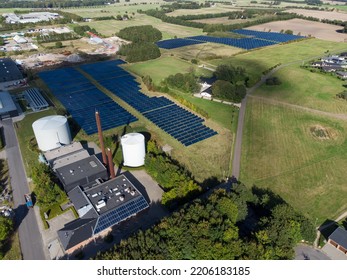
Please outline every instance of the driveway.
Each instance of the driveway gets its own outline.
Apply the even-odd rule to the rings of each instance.
[[[327,243],[323,246],[322,251],[325,253],[333,260],[347,260],[347,255],[345,254],[344,254],[332,245],[329,243]]]
[[[330,260],[331,258],[322,251],[322,250],[311,247],[311,246],[301,244],[295,247],[295,260]]]

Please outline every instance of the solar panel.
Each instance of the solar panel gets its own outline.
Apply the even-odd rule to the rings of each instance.
[[[98,110],[100,114],[102,123],[102,128],[105,130],[128,124],[137,120],[138,119],[121,107],[110,98],[97,88],[77,70],[72,68],[64,68],[40,73],[38,74],[48,86],[57,98],[69,112],[81,128],[89,135],[97,132],[95,117],[95,111]],[[71,75],[74,75],[75,79],[70,81]]]
[[[117,208],[113,209],[107,213],[104,214],[100,216],[97,222],[97,224],[94,231],[94,235],[102,231],[107,228],[117,224],[124,220],[128,219],[129,218],[135,214],[149,207],[148,203],[147,202],[143,196],[139,196]]]

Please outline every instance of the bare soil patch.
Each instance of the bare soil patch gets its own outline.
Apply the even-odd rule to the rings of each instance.
[[[285,12],[300,14],[298,15],[308,16],[309,18],[309,16],[321,19],[338,20],[347,21],[347,13],[332,11],[322,11],[316,10],[298,9],[289,9]]]
[[[315,139],[322,140],[334,140],[337,138],[338,134],[336,131],[331,128],[328,128],[318,124],[316,125],[314,125],[309,128],[311,134]]]
[[[337,42],[347,42],[347,34],[340,33],[337,31],[342,29],[342,27],[334,25],[300,19],[292,19],[285,21],[279,21],[271,22],[247,28],[251,30],[266,31],[280,32],[282,30],[292,30],[296,34],[300,33],[304,36],[311,36],[315,37],[319,39],[327,40]]]

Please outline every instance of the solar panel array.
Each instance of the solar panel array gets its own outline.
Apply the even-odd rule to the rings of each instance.
[[[184,38],[165,40],[157,42],[157,45],[161,48],[170,49],[177,48],[189,45],[199,44],[208,42],[228,45],[248,50],[267,46],[299,39],[304,38],[303,36],[272,32],[266,32],[243,29],[231,31],[242,35],[251,36],[250,38],[229,38],[219,37],[205,36],[203,35],[199,36],[195,36]]]
[[[121,62],[116,59],[116,63],[108,62],[104,62],[85,65],[80,66],[80,68],[97,80],[101,85],[136,109],[158,126],[166,132],[186,146],[188,146],[217,134],[216,132],[202,124],[203,119],[176,105],[171,101],[164,97],[150,97],[144,94],[140,90],[140,86],[134,77],[120,67]]]
[[[145,116],[154,123],[166,132],[186,146],[188,146],[213,136],[218,133],[202,124],[203,119],[176,105],[172,105],[165,107],[159,109],[144,113],[144,117]]]
[[[143,196],[139,196],[128,202],[102,215],[98,218],[97,224],[94,231],[94,235],[112,226],[121,222],[143,210],[149,207],[148,203],[147,202]]]
[[[64,68],[55,70],[38,73],[40,77],[47,85],[51,91],[64,106],[84,131],[89,135],[97,132],[97,128],[95,118],[95,111],[99,110],[103,130],[110,129],[119,126],[128,124],[137,120],[137,118],[132,115],[116,103],[109,97],[102,92],[77,70],[73,68]]]
[[[186,46],[198,44],[204,43],[203,42],[186,39],[180,38],[176,38],[178,39],[173,39],[163,40],[156,43],[159,48],[170,49],[172,49]]]
[[[234,30],[231,32],[237,33],[243,35],[250,36],[254,37],[258,39],[262,39],[279,43],[286,42],[299,39],[304,38],[304,36],[301,36],[288,34],[273,32],[269,32],[259,31],[244,29],[240,29],[238,30]]]
[[[276,44],[275,42],[274,42],[263,40],[252,38],[220,38],[208,36],[204,36],[203,35],[199,36],[187,37],[190,39],[205,42],[209,42],[227,45],[249,50],[251,49],[263,47]]]
[[[49,106],[48,102],[45,99],[41,94],[37,88],[31,88],[27,90],[24,93],[25,98],[29,104],[30,107],[35,111],[40,110]]]

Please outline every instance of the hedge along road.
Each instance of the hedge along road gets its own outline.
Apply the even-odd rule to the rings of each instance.
[[[273,69],[267,74],[262,76],[260,80],[251,88],[247,89],[247,93],[244,99],[242,100],[240,109],[236,136],[234,150],[232,168],[232,176],[237,179],[239,179],[240,173],[241,156],[242,144],[242,138],[244,123],[247,101],[248,96],[265,100],[267,100],[272,103],[287,106],[298,109],[307,111],[313,113],[327,116],[340,119],[347,120],[347,115],[343,114],[337,114],[326,112],[321,111],[294,104],[273,100],[269,98],[254,96],[253,92],[258,88],[265,82],[267,78],[271,77],[274,73],[283,68],[291,65],[299,63],[303,63],[310,60],[319,58],[322,56],[314,56],[301,60],[295,61],[285,64],[279,66]],[[336,52],[344,51],[347,49],[342,49]]]

